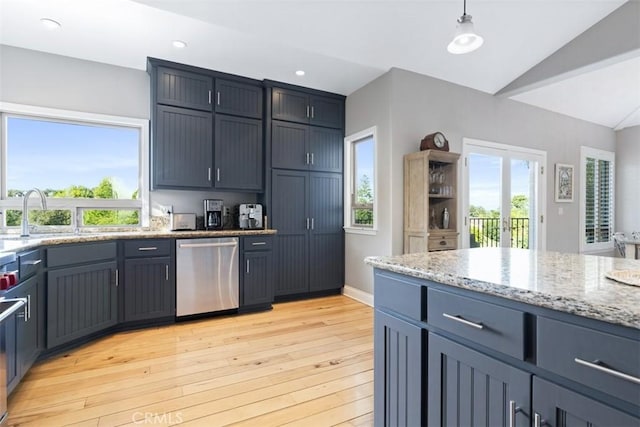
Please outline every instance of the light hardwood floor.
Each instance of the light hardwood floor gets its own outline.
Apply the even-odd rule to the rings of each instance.
[[[179,323],[174,325],[115,334],[34,365],[9,399],[9,425],[57,426],[68,425],[84,426],[153,425],[208,426],[234,425],[263,427],[280,425],[319,426],[367,426],[373,424],[373,309],[343,296],[325,298],[277,304],[272,311]]]

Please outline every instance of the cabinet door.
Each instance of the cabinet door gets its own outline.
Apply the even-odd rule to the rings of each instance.
[[[259,119],[263,118],[262,117],[263,91],[262,87],[255,86],[238,82],[220,79],[216,79],[216,88],[215,111],[218,113],[223,113]]]
[[[313,125],[337,128],[342,128],[344,121],[344,101],[337,99],[319,96],[311,96],[310,99],[311,110],[309,123]]]
[[[0,326],[3,328],[3,335],[5,350],[6,376],[6,382],[7,392],[10,392],[19,383],[19,369],[17,345],[17,323],[25,320],[22,318],[18,318],[18,314],[23,313],[23,309],[19,309],[18,311],[5,319]]]
[[[117,292],[116,261],[89,265],[51,270],[47,274],[47,348],[51,348],[91,334],[117,324]]]
[[[221,115],[216,115],[215,124],[215,187],[221,189],[253,190],[260,191],[263,187],[263,165],[262,122],[259,120]]]
[[[425,425],[426,407],[424,403],[426,399],[425,389],[423,383],[425,365],[424,360],[424,333],[421,328],[375,309],[374,323],[374,426],[420,426]]]
[[[309,236],[308,229],[310,222],[307,199],[309,185],[308,180],[308,173],[304,172],[281,170],[274,169],[272,173],[272,227],[278,230],[274,242],[274,267],[275,295],[287,295],[308,292],[309,288],[309,252],[308,248]]]
[[[310,109],[309,100],[309,96],[302,92],[278,88],[272,88],[272,119],[276,119],[302,123],[309,123]]]
[[[335,172],[341,173],[343,169],[343,134],[341,130],[314,127],[310,127],[309,132],[309,152],[311,153],[310,160],[310,170],[316,171]]]
[[[155,258],[146,258],[126,259],[124,267],[124,321],[131,321],[152,319],[175,316],[175,277],[170,257],[159,257]]]
[[[534,376],[533,381],[533,410],[540,420],[540,425],[547,425],[555,427],[575,427],[640,426],[640,418],[632,416],[562,387]]]
[[[212,110],[211,98],[213,86],[213,80],[210,76],[162,67],[156,68],[156,102],[160,104],[172,105],[178,107],[210,111]]]
[[[511,425],[529,427],[531,422],[530,393],[531,375],[525,372],[434,334],[429,332],[428,344],[429,348],[428,367],[428,426],[458,426],[475,425],[494,426],[504,426]],[[521,409],[515,413],[515,422],[510,424],[510,402]]]
[[[310,236],[310,266],[309,287],[311,291],[338,289],[344,285],[344,256],[343,211],[343,192],[342,175],[327,173],[309,173],[309,180]]]
[[[38,329],[41,299],[38,294],[39,286],[39,281],[43,280],[39,274],[28,279],[21,284],[21,294],[20,296],[27,299],[27,309],[24,313],[25,317],[18,316],[17,329],[18,334],[17,339],[18,362],[20,378],[25,374],[35,361],[38,356],[41,349]]]
[[[310,156],[308,141],[309,141],[309,126],[273,120],[272,123],[272,167],[276,168],[306,170],[309,168]]]
[[[213,158],[213,122],[212,113],[201,112],[172,107],[157,106],[151,152],[153,169],[152,174],[152,184],[154,188],[212,188],[211,178]]]
[[[267,305],[273,302],[274,288],[273,290],[272,267],[272,251],[254,251],[252,252],[245,252],[243,258],[243,279],[241,303],[241,307],[245,307],[255,305]]]

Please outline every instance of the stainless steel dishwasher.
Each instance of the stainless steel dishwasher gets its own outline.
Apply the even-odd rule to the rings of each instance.
[[[177,239],[176,244],[176,316],[183,316],[239,308],[239,245],[237,236],[231,238]]]

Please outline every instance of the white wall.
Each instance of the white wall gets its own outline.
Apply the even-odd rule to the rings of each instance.
[[[150,119],[150,79],[146,71],[132,69],[8,46],[0,44],[0,101],[14,103],[77,111],[146,119]],[[203,215],[202,200],[206,198],[222,198],[227,206],[243,203],[255,203],[257,196],[253,193],[235,193],[204,191],[174,191],[158,190],[150,193],[151,214],[160,215],[159,206],[172,204],[175,212],[194,212],[199,215]]]
[[[640,231],[640,126],[633,126],[616,132],[616,231]]]
[[[374,237],[347,238],[352,246],[359,245],[361,252],[381,251],[376,255],[402,254],[403,224],[403,156],[408,153],[418,151],[420,141],[425,135],[435,131],[442,131],[448,138],[451,152],[461,152],[463,137],[478,139],[544,150],[548,154],[547,175],[547,249],[568,252],[577,252],[579,247],[579,202],[558,204],[553,201],[553,168],[555,163],[568,163],[579,167],[580,146],[585,145],[611,151],[615,151],[615,135],[613,130],[531,106],[404,70],[392,69],[386,75],[358,90],[347,98],[347,133],[353,133],[373,125],[383,126],[390,134],[379,140],[381,154],[378,159],[381,190],[378,197],[380,218],[384,220],[385,233]],[[369,292],[372,288],[372,270],[353,256],[347,256],[347,284]],[[557,213],[560,206],[565,210],[562,216]],[[580,184],[578,176],[576,194]]]

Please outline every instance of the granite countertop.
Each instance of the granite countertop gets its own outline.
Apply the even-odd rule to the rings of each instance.
[[[230,230],[203,231],[205,230],[185,231],[169,231],[165,230],[155,231],[100,232],[98,233],[83,233],[75,234],[69,233],[33,234],[27,238],[23,238],[17,235],[0,235],[0,253],[11,251],[15,252],[41,246],[47,246],[74,243],[78,243],[124,239],[172,238],[208,238],[235,236],[264,235],[269,235],[276,234],[277,230],[272,229],[250,230],[228,229]]]
[[[640,329],[640,287],[619,283],[605,277],[605,273],[614,270],[640,270],[640,260],[552,252],[494,248],[476,248],[385,257],[367,257],[364,262],[374,267],[461,288],[472,290],[534,305],[633,328]]]

